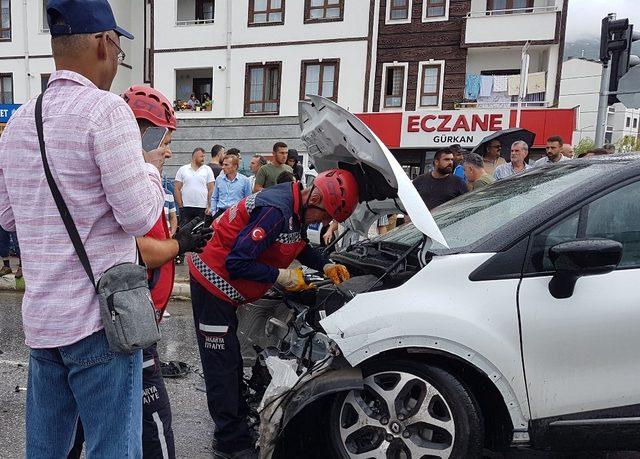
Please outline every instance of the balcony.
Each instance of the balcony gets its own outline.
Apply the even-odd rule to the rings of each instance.
[[[540,42],[557,43],[559,34],[557,17],[561,11],[555,6],[535,6],[534,7],[506,10],[471,11],[466,17],[466,28],[463,46],[468,47],[492,45],[498,46],[529,41],[534,42]]]
[[[213,0],[177,0],[177,9],[176,26],[187,26],[213,24],[214,23],[215,5]]]

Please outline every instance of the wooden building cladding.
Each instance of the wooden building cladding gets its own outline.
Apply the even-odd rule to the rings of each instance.
[[[393,23],[387,20],[389,2],[389,10],[396,11],[404,2],[396,0],[380,0],[379,26],[373,107],[374,111],[391,110],[401,110],[410,111],[431,106],[445,110],[454,108],[454,103],[463,101],[466,72],[467,50],[460,46],[464,31],[466,14],[470,11],[471,0],[413,0],[405,2],[411,6],[411,21]],[[446,20],[423,20],[430,15],[424,11],[440,13],[442,5],[447,8],[448,16]],[[399,106],[396,94],[400,80],[406,80],[403,88],[404,99]],[[395,78],[395,82],[387,82],[387,76]],[[399,11],[394,13],[398,19],[401,15]]]

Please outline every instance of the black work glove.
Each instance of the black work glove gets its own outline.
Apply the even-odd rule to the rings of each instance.
[[[200,217],[197,217],[180,229],[173,237],[178,243],[179,249],[178,256],[188,252],[202,253],[203,248],[211,237],[213,232],[212,228],[204,226],[203,221]]]

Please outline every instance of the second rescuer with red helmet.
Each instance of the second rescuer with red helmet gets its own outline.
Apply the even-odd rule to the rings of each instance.
[[[299,291],[309,288],[300,269],[289,269],[290,264],[296,259],[306,266],[325,273],[334,283],[340,283],[350,277],[346,266],[335,264],[308,245],[304,237],[306,225],[322,222],[327,225],[332,219],[342,223],[351,215],[359,201],[359,192],[356,180],[350,172],[338,168],[319,173],[311,188],[303,189],[298,182],[280,184],[251,195],[225,211],[213,224],[214,235],[200,254],[193,254],[189,261],[191,280],[191,295],[198,343],[205,379],[209,411],[215,423],[215,458],[256,458],[245,416],[249,410],[241,394],[243,368],[239,342],[236,335],[237,327],[236,306],[259,299],[276,281],[289,291]]]

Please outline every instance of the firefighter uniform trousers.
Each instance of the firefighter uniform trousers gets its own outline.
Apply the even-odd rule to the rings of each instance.
[[[217,298],[191,278],[191,295],[197,339],[205,380],[208,408],[215,425],[216,450],[226,453],[231,453],[252,447],[252,442],[247,423],[248,406],[242,394],[243,365],[239,341],[236,334],[238,325],[235,305]]]
[[[142,396],[143,408],[143,428],[142,432],[143,454],[143,459],[176,459],[170,403],[160,368],[160,363],[155,344],[143,350],[143,392]],[[84,440],[84,433],[79,419],[74,444],[66,459],[79,459],[83,450]]]
[[[170,402],[162,375],[156,345],[143,349],[143,433],[142,437],[143,445],[143,458],[148,459],[176,459]]]

